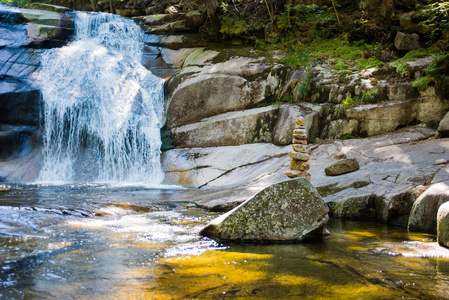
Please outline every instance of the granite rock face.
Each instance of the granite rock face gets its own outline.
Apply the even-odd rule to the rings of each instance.
[[[307,179],[299,178],[275,184],[266,188],[234,209],[209,223],[201,232],[202,235],[221,241],[250,242],[254,241],[265,242],[278,242],[301,241],[307,238],[315,231],[323,227],[328,222],[328,209],[320,195]]]
[[[185,147],[183,148],[196,147],[233,146],[254,143],[271,142],[273,128],[275,127],[278,116],[278,108],[274,107],[263,107],[242,111],[230,112],[201,120],[200,122],[186,125],[175,128],[171,131],[171,135],[174,140],[177,147]]]

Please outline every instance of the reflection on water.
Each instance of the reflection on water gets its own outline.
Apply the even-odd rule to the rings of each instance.
[[[108,296],[117,299],[174,299],[197,298],[279,298],[338,299],[449,298],[449,251],[437,245],[433,236],[417,233],[409,233],[402,228],[389,227],[380,224],[332,220],[327,227],[332,234],[323,240],[305,244],[261,245],[248,244],[224,246],[198,236],[199,229],[216,216],[182,200],[189,191],[180,189],[150,189],[142,187],[124,187],[100,185],[45,186],[31,185],[13,186],[0,190],[0,299],[39,299],[46,298],[69,299],[103,299]]]

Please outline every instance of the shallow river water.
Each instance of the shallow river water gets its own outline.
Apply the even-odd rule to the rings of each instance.
[[[328,225],[331,235],[321,240],[308,243],[271,245],[263,244],[221,245],[197,235],[201,228],[216,215],[181,200],[188,191],[181,189],[150,189],[142,187],[99,185],[64,185],[60,186],[24,185],[16,186],[0,185],[0,299],[191,299],[220,298],[299,299],[422,299],[449,298],[449,251],[436,245],[434,236],[408,232],[403,228],[365,222],[331,220]]]

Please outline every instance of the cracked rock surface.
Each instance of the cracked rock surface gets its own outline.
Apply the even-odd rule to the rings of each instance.
[[[449,185],[449,139],[445,138],[435,139],[435,130],[418,127],[409,127],[395,132],[368,138],[333,141],[328,143],[309,145],[310,161],[312,178],[311,182],[318,190],[330,209],[329,216],[353,219],[374,219],[387,223],[407,225],[411,208],[418,197],[432,184],[443,182]],[[172,184],[180,184],[198,188],[187,194],[185,200],[192,201],[206,208],[224,211],[236,206],[267,186],[287,179],[283,172],[287,171],[290,159],[288,153],[292,146],[281,146],[265,143],[236,146],[201,148],[175,149],[164,153],[163,162],[166,173],[166,182]],[[355,158],[361,167],[357,171],[333,177],[326,176],[324,169],[335,162],[349,158]]]

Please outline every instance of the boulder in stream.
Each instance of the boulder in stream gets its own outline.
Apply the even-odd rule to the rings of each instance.
[[[442,182],[431,185],[424,193],[422,193],[413,205],[410,215],[408,225],[409,230],[421,231],[431,233],[435,233],[437,230],[437,218],[438,210],[441,205],[449,200],[449,187],[446,183]]]
[[[297,178],[272,185],[261,191],[232,210],[209,223],[201,232],[202,235],[221,241],[252,242],[296,242],[305,240],[314,233],[320,233],[323,227],[328,222],[328,209],[318,192],[306,178]]]
[[[438,210],[437,219],[437,239],[439,244],[443,246],[449,247],[449,202],[446,202],[441,205]]]

